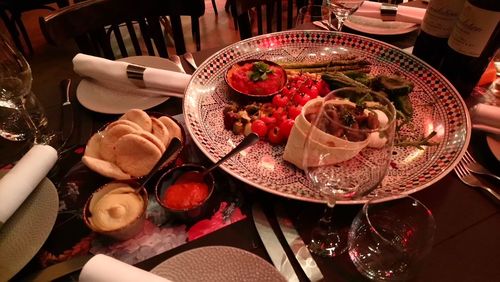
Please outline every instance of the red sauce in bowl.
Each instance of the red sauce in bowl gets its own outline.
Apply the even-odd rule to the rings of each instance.
[[[227,74],[227,80],[229,85],[235,90],[241,93],[250,95],[261,96],[265,96],[277,93],[283,88],[286,82],[286,75],[284,70],[280,67],[276,65],[261,61],[254,61],[252,62],[248,62],[241,64],[236,64],[231,67]],[[264,64],[268,69],[264,76],[260,75],[260,77],[256,71],[256,64]]]
[[[209,192],[208,185],[202,182],[182,182],[180,183],[176,183],[169,187],[165,193],[163,200],[163,204],[168,207],[172,209],[181,210],[185,210],[193,208],[198,206],[204,202],[208,196]]]

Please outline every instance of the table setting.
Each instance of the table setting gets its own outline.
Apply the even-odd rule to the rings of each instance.
[[[0,199],[12,199],[0,209],[0,251],[19,258],[0,257],[0,280],[161,281],[364,281],[368,280],[427,281],[440,277],[443,281],[471,281],[499,276],[497,258],[490,250],[498,247],[499,157],[500,110],[494,82],[489,89],[478,89],[465,100],[441,73],[401,48],[410,47],[426,9],[400,6],[384,15],[382,4],[361,0],[336,28],[330,18],[309,18],[291,30],[272,33],[170,59],[147,56],[128,57],[114,61],[82,54],[74,56],[72,79],[53,77],[62,83],[61,105],[70,105],[71,114],[53,115],[47,107],[50,127],[51,142],[24,141],[17,159],[1,164]],[[253,73],[248,79],[254,83],[276,78],[279,83],[250,93],[237,79],[246,67]],[[55,89],[39,88],[31,91],[48,98]],[[380,31],[378,23],[366,23],[375,19],[385,24]],[[61,123],[63,133],[52,129]],[[343,130],[341,139],[332,130]],[[384,26],[397,21],[399,26]]]

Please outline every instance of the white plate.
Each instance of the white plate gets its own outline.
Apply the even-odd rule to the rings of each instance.
[[[167,279],[178,282],[189,281],[216,281],[220,282],[225,281],[286,281],[282,275],[269,263],[263,259],[249,252],[237,248],[222,246],[211,246],[190,250],[177,255],[165,261],[154,268],[151,272]]]
[[[21,206],[14,214],[0,229],[0,281],[4,281],[8,280],[18,272],[35,256],[46,240],[51,231],[57,216],[59,204],[57,190],[51,181],[45,178],[34,190]],[[0,178],[6,174],[6,170],[0,171]]]
[[[486,136],[486,140],[489,147],[491,151],[498,161],[500,161],[500,135],[497,135],[489,134]]]
[[[167,101],[170,97],[160,96],[156,91],[145,89],[140,89],[129,92],[114,90],[107,88],[95,83],[91,80],[83,79],[79,84],[76,91],[78,101],[86,108],[96,112],[108,114],[121,114],[132,108],[136,108],[146,110]],[[160,69],[175,71],[180,71],[177,65],[171,61],[165,58],[150,56],[134,56],[125,58],[118,60],[148,67],[152,67]]]
[[[383,21],[380,19],[378,19],[360,16],[352,15],[345,21],[344,25],[354,30],[369,34],[382,35],[396,35],[408,33],[418,29],[418,25],[414,23],[409,23],[393,21]]]

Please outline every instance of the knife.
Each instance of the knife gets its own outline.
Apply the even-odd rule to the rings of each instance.
[[[252,208],[252,213],[255,226],[267,252],[271,259],[274,265],[287,281],[299,281],[299,280],[282,246],[272,228],[266,216],[262,210],[259,204],[255,203]]]
[[[318,281],[323,279],[323,275],[304,242],[293,225],[293,222],[288,218],[286,216],[282,206],[276,206],[275,212],[279,226],[287,242],[304,272],[311,281]]]
[[[37,282],[40,281],[52,281],[82,269],[83,267],[94,255],[90,254],[79,256],[70,259],[48,267],[40,271],[23,278],[22,280]]]
[[[62,110],[62,143],[60,147],[61,149],[65,146],[72,134],[74,126],[73,111],[72,105],[70,101],[70,93],[71,79],[65,79],[60,82],[60,86],[63,99]]]

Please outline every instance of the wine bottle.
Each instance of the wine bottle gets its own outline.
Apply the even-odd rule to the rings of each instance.
[[[465,0],[432,0],[428,5],[422,24],[413,49],[412,54],[420,58],[428,63],[433,67],[438,68],[445,52],[448,38],[463,7]]]
[[[464,98],[468,97],[500,46],[500,7],[497,0],[467,0],[462,11],[448,40],[448,45],[440,70],[455,87]]]

